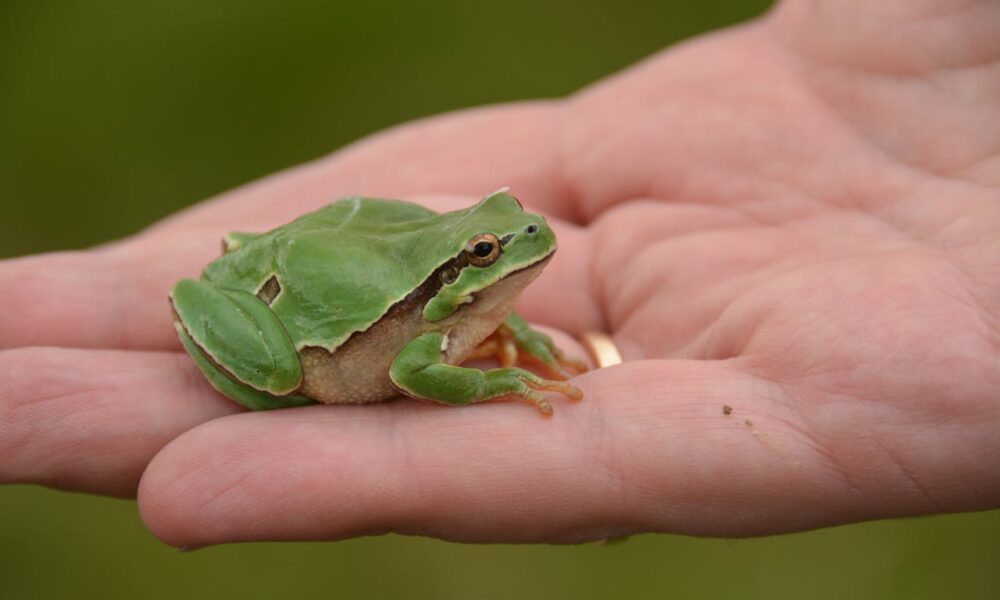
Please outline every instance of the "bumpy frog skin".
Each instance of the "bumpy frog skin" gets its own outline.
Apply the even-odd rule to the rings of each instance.
[[[231,233],[224,238],[225,254],[205,267],[200,280],[183,279],[170,293],[176,328],[183,345],[212,385],[221,393],[251,409],[269,409],[315,403],[369,403],[404,395],[458,406],[513,394],[534,403],[544,414],[552,413],[543,389],[577,399],[581,391],[566,383],[542,379],[529,371],[511,366],[520,358],[530,359],[563,380],[583,365],[565,358],[548,337],[532,329],[511,309],[519,292],[537,277],[556,249],[555,236],[542,217],[524,211],[515,198],[501,190],[469,208],[441,214],[409,202],[355,197],[341,200],[264,234]],[[464,360],[489,356],[499,357],[502,367],[486,371],[458,366]]]

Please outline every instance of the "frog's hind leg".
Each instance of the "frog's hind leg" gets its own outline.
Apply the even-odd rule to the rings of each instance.
[[[184,279],[175,286],[170,297],[176,318],[176,328],[185,348],[214,387],[226,396],[252,409],[266,409],[312,403],[308,398],[292,395],[302,382],[302,366],[293,343],[278,318],[263,301],[248,292],[217,288],[204,282]]]
[[[236,381],[214,364],[211,360],[189,336],[181,323],[177,322],[175,327],[185,349],[209,382],[215,389],[227,397],[252,410],[267,410],[312,404],[317,401],[299,395],[277,396],[248,387]]]
[[[471,353],[465,360],[495,358],[503,368],[527,362],[533,363],[541,367],[551,375],[564,380],[587,370],[587,365],[582,361],[567,357],[554,343],[550,337],[532,328],[517,313],[511,312],[503,324]]]
[[[494,359],[498,361],[501,367],[511,367],[517,364],[518,358],[518,349],[513,339],[502,325],[470,353],[464,358],[463,362],[468,361],[487,359]]]

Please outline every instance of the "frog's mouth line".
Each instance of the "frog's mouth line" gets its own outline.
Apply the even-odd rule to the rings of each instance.
[[[484,287],[474,290],[469,291],[469,296],[473,297],[473,302],[466,304],[474,304],[477,294],[481,294],[484,290],[488,290],[507,279],[533,269],[542,267],[550,261],[557,250],[553,249],[552,251],[540,259],[508,273]]]

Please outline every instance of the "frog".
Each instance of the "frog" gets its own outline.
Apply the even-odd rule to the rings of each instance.
[[[254,411],[318,404],[368,404],[404,396],[454,406],[507,398],[525,400],[547,416],[554,412],[545,391],[578,400],[583,392],[567,380],[587,369],[584,362],[566,356],[547,335],[533,328],[513,308],[521,291],[540,275],[557,250],[556,235],[542,216],[528,212],[506,188],[487,195],[472,206],[444,213],[404,200],[355,196],[341,199],[264,233],[232,232],[223,237],[223,253],[204,267],[199,278],[178,280],[168,296],[180,343],[210,384],[223,395]],[[494,357],[500,366],[483,370],[462,363]]]

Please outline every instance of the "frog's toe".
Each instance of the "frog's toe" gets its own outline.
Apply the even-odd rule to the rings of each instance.
[[[583,396],[583,391],[571,384],[562,381],[542,380],[535,381],[525,381],[526,385],[533,390],[541,390],[555,392],[563,395],[572,400],[580,400]]]
[[[567,380],[588,370],[586,363],[577,359],[566,357],[562,351],[557,348],[548,349],[544,352],[526,353],[522,354],[543,369],[551,377],[562,380]]]
[[[561,350],[557,350],[555,357],[557,366],[566,379],[587,372],[589,369],[587,363],[582,360],[565,356]]]
[[[567,357],[563,351],[556,346],[550,337],[542,333],[529,330],[521,333],[517,341],[516,348],[518,359],[536,364],[547,372],[550,376],[565,380],[586,371],[588,366],[582,361]]]
[[[522,396],[529,402],[535,405],[543,415],[550,416],[554,413],[551,404],[543,393],[532,390],[531,389]]]
[[[555,381],[540,379],[532,379],[524,378],[522,380],[527,388],[518,394],[527,401],[535,405],[543,415],[550,416],[553,414],[553,408],[546,395],[543,391],[555,392],[563,395],[573,400],[580,400],[583,396],[582,390],[570,384],[560,381]]]

